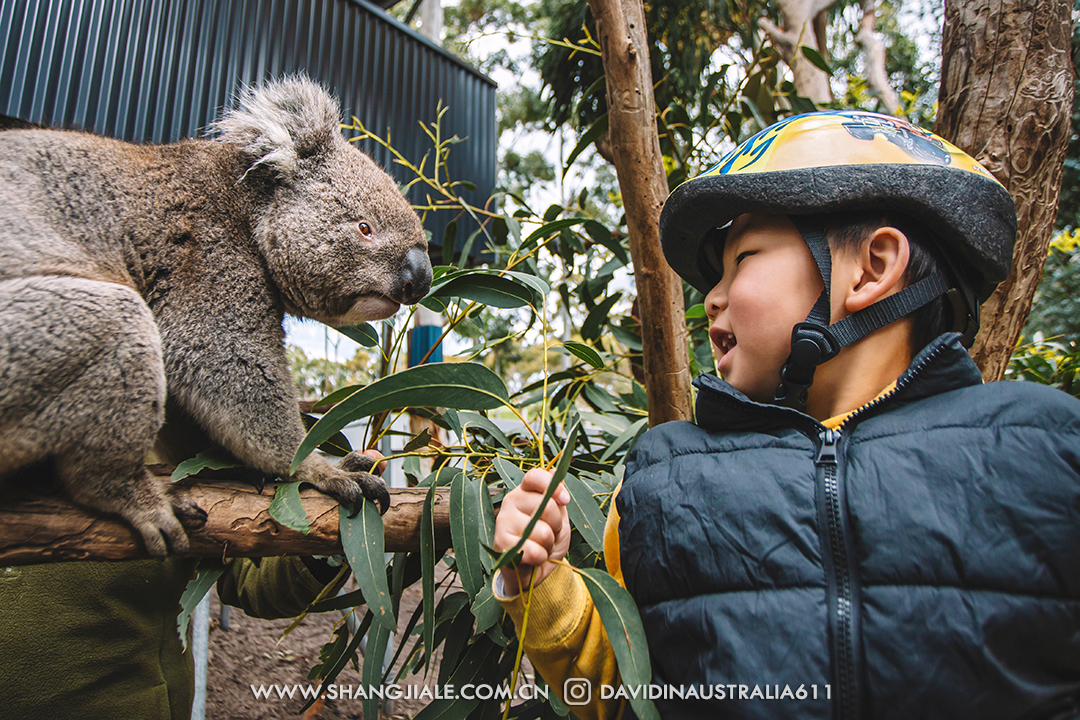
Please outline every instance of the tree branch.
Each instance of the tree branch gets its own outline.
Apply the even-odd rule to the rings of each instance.
[[[885,47],[874,31],[876,20],[876,0],[861,0],[862,15],[859,29],[856,35],[856,41],[862,47],[866,61],[866,78],[869,86],[877,94],[888,113],[896,115],[899,111],[900,106],[897,96],[889,84],[886,72],[886,54]]]
[[[249,485],[229,482],[189,484],[175,483],[169,491],[192,499],[209,514],[205,527],[188,531],[191,548],[188,557],[257,557],[287,555],[333,555],[343,553],[338,530],[338,505],[335,500],[309,487],[299,492],[312,527],[306,535],[283,526],[269,516],[269,506],[275,494],[271,485],[261,493]],[[59,496],[28,496],[6,501],[0,508],[0,566],[76,560],[123,560],[149,557],[138,534],[122,520],[84,509]],[[383,517],[387,552],[419,550],[420,519],[427,488],[390,490],[391,507]],[[438,489],[433,516],[437,546],[450,547],[448,489]]]
[[[669,192],[660,147],[644,14],[641,0],[588,0],[595,19],[607,84],[610,145],[625,211],[637,293],[644,322],[642,326],[643,350],[650,426],[673,420],[689,420],[692,416],[689,364],[681,280],[665,262],[659,241],[659,214]]]

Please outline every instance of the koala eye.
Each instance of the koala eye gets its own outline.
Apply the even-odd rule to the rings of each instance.
[[[360,221],[358,224],[358,228],[360,233],[367,238],[371,238],[372,234],[372,229],[370,224],[365,221]]]

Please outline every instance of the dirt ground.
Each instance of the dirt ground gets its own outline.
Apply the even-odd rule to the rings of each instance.
[[[355,720],[363,717],[360,699],[327,700],[318,714],[302,716],[300,710],[306,702],[298,693],[295,698],[256,698],[250,686],[308,684],[307,673],[317,663],[320,647],[330,639],[333,628],[342,617],[337,611],[310,615],[303,624],[282,640],[282,631],[290,624],[290,620],[263,620],[249,617],[237,608],[230,608],[229,630],[223,630],[220,621],[220,605],[215,592],[211,590],[211,617],[206,720],[267,720],[309,718],[324,720]],[[384,707],[379,716],[385,720],[410,720],[423,706],[425,701],[405,698],[393,701],[389,714]],[[408,619],[421,599],[418,583],[403,593],[400,616]],[[350,665],[338,676],[337,684],[361,685],[360,675]],[[409,676],[401,682],[401,686],[425,684],[423,677]],[[437,669],[426,684],[434,687]],[[402,640],[400,635],[394,640],[396,649]]]

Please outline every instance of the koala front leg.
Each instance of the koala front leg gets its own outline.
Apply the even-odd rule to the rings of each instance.
[[[72,499],[86,506],[122,516],[140,533],[151,556],[164,556],[169,548],[180,554],[188,549],[188,540],[177,516],[199,523],[206,515],[194,504],[171,501],[159,481],[142,465],[162,421],[165,385],[159,337],[151,313],[139,295],[126,286],[80,278],[49,276],[0,281],[0,426],[0,474],[51,458],[57,475]]]
[[[223,315],[206,309],[179,314],[159,313],[158,322],[162,335],[170,395],[211,438],[247,466],[288,479],[291,461],[305,434],[299,413],[297,396],[286,361],[281,326],[274,323],[273,312],[257,313],[246,307],[247,314],[227,316],[228,321],[217,320]],[[321,456],[308,456],[292,479],[307,482],[346,505],[354,507],[361,496],[378,502],[385,513],[390,497],[382,480],[367,472],[371,466],[361,469],[354,460],[336,467]],[[186,321],[187,316],[198,318],[198,324]]]

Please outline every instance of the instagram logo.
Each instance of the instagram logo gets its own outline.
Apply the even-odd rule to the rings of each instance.
[[[592,688],[590,680],[582,678],[575,678],[571,677],[564,680],[563,693],[563,700],[566,705],[571,706],[582,706],[587,704],[591,701]]]

